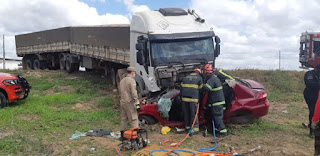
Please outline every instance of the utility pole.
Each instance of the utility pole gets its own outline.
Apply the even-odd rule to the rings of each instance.
[[[3,69],[5,69],[5,36],[3,33]]]
[[[281,51],[279,49],[279,72],[281,69],[281,61],[280,63],[281,57]]]

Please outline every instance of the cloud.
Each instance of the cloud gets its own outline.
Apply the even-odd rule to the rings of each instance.
[[[8,54],[8,57],[15,57],[15,52],[14,35],[18,34],[31,32],[55,28],[67,26],[88,25],[116,24],[129,24],[129,20],[126,16],[122,15],[112,14],[108,13],[101,15],[98,14],[96,8],[90,7],[85,3],[78,0],[10,0],[6,0],[1,2],[0,11],[0,15],[2,15],[0,19],[0,34],[6,34],[6,50]],[[2,51],[2,36],[0,41],[1,53]]]
[[[134,0],[123,0],[123,1],[127,8],[128,9],[130,18],[131,18],[132,14],[134,14],[136,12],[146,11],[150,11],[150,8],[146,5],[136,5],[134,4]]]
[[[277,69],[279,64],[279,49],[281,52],[281,69],[299,69],[300,64],[298,60],[299,46],[299,35],[307,30],[319,30],[320,26],[320,17],[315,13],[320,7],[320,2],[315,0],[300,1],[296,0],[258,0],[252,1],[226,0],[222,1],[216,0],[192,0],[190,4],[190,8],[195,9],[207,22],[214,30],[217,35],[220,36],[222,42],[221,49],[221,54],[217,61],[216,66],[223,68],[248,68],[271,69]]]

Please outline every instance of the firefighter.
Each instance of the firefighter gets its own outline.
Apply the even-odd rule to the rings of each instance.
[[[320,155],[320,129],[318,123],[319,125],[320,115],[320,100],[319,96],[320,92],[318,92],[318,100],[317,98],[314,114],[312,118],[311,128],[314,130],[315,140],[315,145],[314,143],[315,148],[315,152],[314,155],[316,156]]]
[[[303,93],[304,95],[305,100],[308,106],[309,112],[309,123],[308,127],[310,128],[310,132],[309,135],[311,138],[314,137],[314,133],[310,126],[311,126],[311,120],[314,113],[315,105],[318,98],[318,94],[320,82],[319,78],[320,72],[320,64],[318,64],[314,69],[307,72],[306,73],[304,77],[304,81],[306,86]]]
[[[201,69],[197,68],[192,72],[192,73],[184,78],[181,85],[181,90],[182,110],[183,110],[185,127],[188,131],[191,127],[195,117],[196,119],[196,120],[192,133],[197,134],[199,131],[199,125],[198,118],[196,117],[197,105],[199,102],[200,90],[202,89],[203,85],[203,80],[201,75]]]
[[[233,78],[230,74],[225,71],[221,69],[216,69],[215,68],[214,73],[220,80],[222,84],[223,88],[223,92],[225,97],[226,105],[226,109],[230,108],[231,106],[232,101],[234,97],[232,96],[234,95],[233,90],[227,83],[226,80],[235,80],[235,78]]]
[[[213,119],[215,128],[217,131],[216,135],[219,137],[227,136],[228,134],[227,130],[223,122],[223,114],[225,103],[225,99],[223,91],[223,87],[222,87],[220,79],[214,74],[213,67],[211,64],[207,64],[204,66],[204,70],[206,75],[206,83],[203,87],[205,91],[208,91],[208,96],[207,107],[209,108],[212,119]]]
[[[120,101],[121,129],[124,130],[122,131],[127,130],[127,122],[129,121],[131,125],[131,128],[137,128],[139,127],[138,114],[137,112],[140,108],[140,104],[138,100],[138,97],[136,87],[136,83],[133,77],[135,76],[135,71],[136,71],[134,67],[128,67],[127,70],[127,76],[120,81],[120,88],[119,86],[121,98]]]

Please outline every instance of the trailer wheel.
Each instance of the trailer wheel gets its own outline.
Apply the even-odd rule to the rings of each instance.
[[[37,70],[41,69],[41,64],[39,59],[35,59],[33,62],[33,67],[36,71]]]
[[[2,108],[7,105],[7,99],[3,93],[1,91],[0,94],[0,108]]]
[[[66,60],[65,62],[64,57],[61,57],[59,61],[60,68],[61,70],[65,70],[66,66]]]
[[[112,68],[111,70],[111,74],[110,77],[111,75],[112,85],[115,86],[116,86],[116,73],[114,68]]]
[[[28,59],[26,61],[26,69],[28,70],[32,70],[33,69],[33,65],[32,60]]]
[[[75,69],[75,64],[71,63],[70,58],[71,57],[67,57],[65,63],[65,68],[68,73],[72,73]]]

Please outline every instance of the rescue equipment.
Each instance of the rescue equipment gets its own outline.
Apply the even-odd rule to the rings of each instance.
[[[121,131],[121,138],[120,138],[122,142],[116,148],[118,155],[122,156],[122,154],[120,152],[122,149],[123,151],[128,150],[132,151],[137,150],[146,147],[148,143],[148,137],[147,130],[139,128],[132,128],[130,129],[125,131]]]

